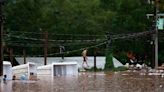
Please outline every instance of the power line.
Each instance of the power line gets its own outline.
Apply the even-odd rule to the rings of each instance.
[[[68,54],[76,52],[81,51],[85,48],[89,49],[101,46],[107,43],[105,40],[104,42],[102,42],[98,44],[90,46],[84,47],[79,49],[68,51],[62,53],[65,54],[65,55]],[[53,53],[47,54],[47,56],[60,55],[61,53],[60,52],[58,53]],[[31,55],[34,57],[43,57],[45,55]],[[23,56],[21,55],[15,55],[15,56],[19,57],[17,56]],[[6,54],[6,56],[7,56],[7,55]]]
[[[11,46],[24,47],[44,47],[44,43],[27,43],[17,42],[13,42],[15,41],[11,42],[10,41],[5,43],[7,46]],[[83,42],[79,42],[77,43],[50,43],[49,42],[48,47],[57,47],[61,45],[62,44],[64,46],[71,46],[80,45],[84,45],[91,44],[89,45],[94,44],[98,42],[87,42],[81,43]],[[101,42],[102,42],[102,41],[101,40]]]
[[[64,34],[54,33],[50,33],[47,35],[54,36],[73,36],[78,37],[76,36],[84,37],[88,36],[99,37],[104,37],[104,35],[100,35],[88,34]],[[12,34],[16,34],[17,33],[18,34],[19,32],[19,36],[21,34],[35,34],[44,35],[44,32],[31,32],[17,31],[7,31],[7,33]]]
[[[140,36],[147,35],[154,33],[154,31],[147,31],[138,33],[125,34],[111,35],[113,40],[116,39],[132,38],[135,38]],[[40,39],[27,37],[23,36],[25,37],[10,35],[5,35],[9,38],[10,37],[21,39],[30,40],[41,41],[45,41],[45,39]],[[47,40],[50,41],[55,42],[55,41],[59,42],[63,42],[68,41],[68,42],[77,41],[81,41],[84,39],[81,40],[69,40],[65,39],[65,40],[60,39],[62,40],[58,39],[56,40]],[[87,40],[85,38],[84,41],[90,41],[103,40],[99,38],[100,39],[97,39]]]
[[[58,39],[56,40],[47,40],[50,42],[94,42],[104,40],[102,39],[91,39],[93,40],[88,39],[74,40],[67,39],[63,40],[62,39]],[[27,40],[40,41],[45,41],[45,39],[40,39],[27,37],[16,36],[10,35],[5,35],[9,38],[10,37],[14,38]]]
[[[134,33],[128,34],[124,34],[112,35],[112,40],[122,39],[131,38],[141,37],[141,36],[154,34],[154,31],[145,31],[147,32]],[[86,47],[84,47],[90,49],[93,48],[98,47],[107,43],[107,40],[103,40],[105,41],[101,42],[98,44]],[[85,48],[79,48],[81,49],[71,50],[73,51],[68,51],[64,52],[64,54],[68,54],[80,51],[84,49]],[[39,40],[44,41],[44,39],[36,39],[25,37],[24,38],[27,39],[37,40],[38,41]],[[61,53],[51,53],[49,54],[47,55],[49,56],[58,55]],[[17,36],[13,36],[17,38],[22,38],[22,37]],[[32,55],[35,56],[44,56],[42,55]],[[91,40],[88,40],[89,43]],[[52,41],[56,41],[58,40],[54,40]],[[18,46],[21,44],[17,44]],[[36,45],[40,46],[37,44],[36,44]],[[28,47],[30,47],[29,45]]]
[[[112,37],[111,36],[112,40],[123,39],[131,38],[135,38],[148,35],[154,34],[154,31],[147,31],[143,32],[137,33],[125,34],[121,34],[115,35],[111,35]]]
[[[133,38],[140,37],[144,35],[149,35],[154,33],[154,31],[147,31],[138,33],[125,34],[111,35],[112,40],[122,39]],[[57,44],[65,43],[63,44],[69,43],[76,43],[78,44],[82,42],[88,43],[95,42],[99,42],[104,40],[104,41],[107,39],[95,39],[91,40],[47,40],[50,42],[57,42]],[[13,42],[7,41],[6,44],[14,46],[22,46],[29,47],[27,46],[32,47],[42,47],[43,45],[39,43],[38,44],[34,44],[32,43],[29,45],[25,43],[18,42],[14,42],[13,40]],[[9,37],[13,37],[19,39],[29,40],[36,41],[42,41],[42,42],[46,40],[44,39],[40,39],[34,38],[24,37],[18,36],[6,35]],[[56,47],[55,45],[51,44],[50,45],[50,46],[55,47]],[[71,45],[73,44],[69,44]]]
[[[101,46],[102,45],[106,44],[106,42],[104,42],[94,45],[86,47],[85,47],[78,49],[64,52],[63,53],[63,54],[67,55],[66,54],[74,53],[80,51],[81,51],[85,48],[89,49]],[[47,54],[47,56],[60,55],[61,53],[60,52],[58,53],[53,53]],[[43,55],[33,55],[36,56],[45,56]]]

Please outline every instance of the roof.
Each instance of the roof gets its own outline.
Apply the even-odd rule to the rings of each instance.
[[[11,65],[11,62],[7,61],[3,61],[3,65]]]

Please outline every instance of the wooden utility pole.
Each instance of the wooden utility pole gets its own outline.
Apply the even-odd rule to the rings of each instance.
[[[151,67],[154,68],[155,68],[155,48],[154,50],[155,46],[154,40],[152,44],[151,43],[152,47],[151,45],[152,49],[152,58]],[[153,33],[153,38],[151,39],[154,39],[154,35]]]
[[[23,50],[23,54],[24,60],[24,64],[26,64],[26,51],[24,47]]]
[[[95,47],[94,52],[94,71],[98,70],[97,69],[96,64],[96,59],[97,49]]]
[[[154,52],[153,55],[154,53],[153,58],[153,63],[151,64],[155,64],[152,66],[155,67],[156,70],[158,67],[158,27],[157,26],[158,22],[157,24],[158,19],[158,17],[163,16],[164,16],[164,14],[161,13],[160,15],[159,11],[158,7],[159,9],[159,4],[160,0],[149,0],[153,2],[150,3],[153,4],[154,8],[154,13],[152,14],[147,14],[148,19],[151,15],[152,16],[154,17],[153,22],[154,22],[153,25],[153,31],[155,31],[155,34],[153,34],[153,38],[154,42],[153,45],[154,49],[153,47],[154,51],[153,49]]]
[[[3,14],[3,8],[4,0],[0,0],[0,76],[4,75],[3,74],[3,23],[4,19]]]
[[[47,65],[47,54],[48,50],[47,52],[48,48],[48,32],[46,30],[44,34],[45,35],[44,38],[45,38],[44,45],[44,65]]]
[[[106,39],[107,37],[107,44],[106,45],[108,46],[105,46],[109,49],[111,46],[111,36],[109,32],[108,31],[106,35],[107,35]]]
[[[11,61],[12,67],[14,65],[13,58],[13,48],[10,48],[9,51],[10,63]]]
[[[154,0],[154,5],[155,3],[154,8],[154,16],[155,26],[154,30],[155,30],[154,38],[155,48],[155,69],[159,68],[158,67],[158,30],[157,26],[158,14],[158,10],[159,12],[158,8],[158,4],[159,6],[158,1],[160,0]]]

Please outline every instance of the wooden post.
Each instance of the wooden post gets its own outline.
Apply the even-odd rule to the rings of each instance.
[[[2,7],[3,9],[4,0],[0,0],[0,76],[4,75],[3,74],[3,22],[4,18],[3,20],[3,14],[2,9],[3,11]]]
[[[158,67],[158,31],[157,24],[158,16],[159,8],[158,10],[159,4],[159,0],[153,0],[155,1],[154,10],[154,16],[155,26],[154,31],[155,29],[155,35],[154,40],[155,48],[154,46],[155,52],[155,61],[154,59],[155,63],[155,69],[159,68]]]
[[[95,47],[94,52],[94,70],[95,72],[97,68],[96,65],[96,59],[97,49]]]
[[[23,50],[23,54],[24,60],[24,64],[26,64],[26,51],[24,47]]]
[[[11,47],[9,50],[10,61],[13,67],[14,62],[13,61],[13,49]]]
[[[154,50],[155,46],[154,41],[153,41],[149,44],[151,44],[151,48],[152,48],[151,54],[150,54],[152,58],[150,59],[152,59],[151,62],[151,67],[154,68],[155,68],[155,48]],[[152,40],[154,40],[154,33],[152,36]]]
[[[44,65],[47,65],[47,56],[48,44],[48,32],[46,30],[44,34],[45,35],[44,38],[45,38],[44,45]]]

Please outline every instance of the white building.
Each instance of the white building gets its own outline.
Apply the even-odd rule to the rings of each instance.
[[[17,79],[21,79],[22,76],[26,77],[26,79],[29,79],[33,76],[35,76],[36,78],[37,74],[37,69],[35,63],[28,62],[27,64],[23,64],[21,65],[15,66],[12,68],[13,72],[13,76],[17,77],[15,78]]]
[[[56,76],[62,76],[73,75],[77,75],[78,73],[78,69],[77,62],[56,62],[48,65],[40,66],[37,68],[37,75],[40,76],[53,76],[51,77]]]
[[[3,61],[3,76],[6,75],[6,80],[12,80],[12,67],[11,63],[7,61]]]

